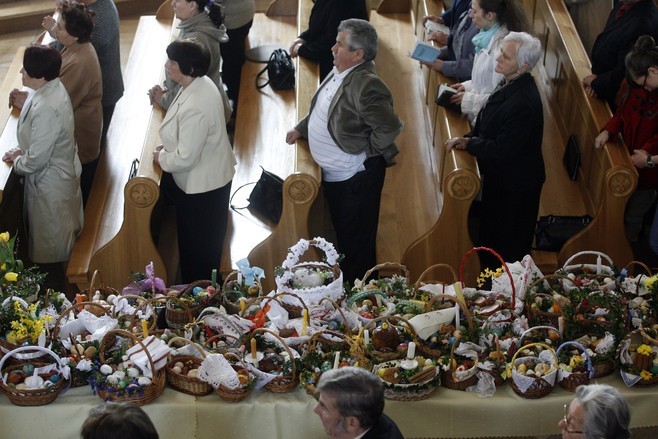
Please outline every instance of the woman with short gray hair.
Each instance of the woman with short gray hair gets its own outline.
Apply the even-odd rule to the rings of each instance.
[[[626,439],[631,436],[629,428],[630,412],[628,404],[618,390],[608,385],[600,384],[580,385],[576,390],[576,397],[569,405],[565,405],[565,416],[558,424],[562,432],[562,438],[576,437],[588,439]]]

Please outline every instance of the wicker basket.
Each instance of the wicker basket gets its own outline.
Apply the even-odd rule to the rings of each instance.
[[[63,372],[60,357],[52,351],[46,348],[29,346],[31,347],[20,347],[9,352],[0,360],[0,370],[2,374],[0,381],[0,387],[7,396],[12,404],[20,406],[37,406],[49,404],[55,400],[61,391],[69,382],[62,376]],[[47,388],[39,389],[18,389],[6,383],[8,373],[15,370],[21,370],[26,363],[36,368],[46,366],[50,363],[35,361],[27,361],[6,367],[4,367],[6,362],[20,352],[26,352],[30,353],[38,351],[47,357],[48,356],[55,360],[56,367],[56,371],[59,372],[60,379]]]
[[[431,358],[437,359],[445,355],[449,354],[450,343],[446,343],[452,337],[454,337],[454,332],[457,328],[452,329],[453,323],[448,324],[440,331],[443,335],[443,339],[439,340],[437,337],[437,343],[433,342],[431,337],[427,340],[419,339],[419,347],[421,351]],[[456,304],[460,309],[460,316],[464,317],[469,332],[474,332],[476,327],[469,311],[463,302],[457,300],[454,296],[443,294],[438,294],[433,296],[431,300],[426,305],[426,312],[430,313],[435,310],[436,305],[440,309],[453,308]],[[449,303],[449,307],[444,306]],[[460,328],[461,326],[461,317],[460,319]]]
[[[575,372],[569,373],[564,371],[560,368],[558,371],[558,382],[561,387],[568,391],[574,392],[579,385],[585,385],[589,384],[590,380],[594,378],[595,372],[591,359],[586,349],[581,344],[574,342],[570,342],[568,341],[561,344],[557,350],[556,355],[559,360],[560,353],[567,347],[575,348],[583,352],[586,359],[586,371],[582,372]]]
[[[450,353],[448,370],[441,368],[441,386],[454,390],[464,391],[469,387],[474,385],[477,383],[478,361],[477,359],[473,360],[474,364],[466,371],[467,373],[465,377],[461,378],[457,376],[456,366],[458,368],[455,356],[455,349],[457,345],[461,343],[462,339],[458,337],[452,344]]]
[[[606,291],[612,291],[616,288],[616,283],[614,279],[616,275],[613,270],[613,262],[611,258],[602,252],[594,251],[583,251],[575,254],[568,259],[563,266],[556,274],[575,274],[575,278],[571,276],[579,288],[582,285],[580,279],[586,279],[590,281],[594,281],[598,283],[601,290]],[[584,256],[596,256],[598,260],[605,260],[609,265],[604,265],[599,263],[595,264],[574,264],[574,260]],[[573,288],[573,282],[568,282],[564,281],[563,287],[566,294]]]
[[[379,326],[378,323],[392,325],[398,332],[398,337],[399,341],[396,346],[405,341],[413,341],[418,345],[417,335],[412,325],[404,318],[400,316],[384,316],[372,320],[362,328],[357,339],[364,344],[365,340],[363,334],[363,330],[368,330],[370,335],[370,343],[363,347],[367,357],[374,363],[378,363],[402,358],[406,355],[406,351],[398,350],[392,350],[388,348],[380,348],[375,346],[375,339],[376,335],[373,331]],[[406,332],[408,335],[404,335]]]
[[[367,271],[361,279],[361,289],[353,288],[352,291],[356,293],[369,290],[368,285],[373,275],[377,273],[380,274],[380,279],[386,280],[386,277],[382,277],[380,272],[383,271],[390,274],[390,277],[397,275],[405,280],[411,295],[411,289],[409,285],[409,272],[405,265],[394,262],[387,262],[378,264]],[[404,299],[407,297],[401,297],[388,288],[384,292],[388,297],[394,300]],[[382,290],[379,288],[373,288],[376,290]]]
[[[261,306],[264,310],[270,301],[274,300],[280,304],[288,313],[290,319],[301,318],[303,315],[304,310],[309,311],[309,309],[306,303],[300,295],[286,292],[284,293],[277,293],[272,296],[262,296],[262,302]],[[294,306],[293,303],[297,303]]]
[[[115,336],[125,337],[133,346],[139,344],[142,350],[145,352],[149,362],[151,370],[154,370],[151,380],[151,384],[144,387],[143,391],[131,394],[127,393],[121,395],[104,388],[97,383],[93,387],[100,398],[105,401],[109,401],[133,404],[141,406],[150,403],[163,393],[166,383],[166,373],[164,368],[155,371],[155,364],[148,350],[142,342],[130,332],[122,330],[112,330],[107,332],[100,342],[99,357],[101,364],[107,364],[106,351],[111,346],[115,344]]]
[[[239,271],[235,270],[228,274],[223,283],[221,295],[221,303],[229,314],[240,314],[241,310],[240,300],[241,298],[248,301],[254,297],[259,297],[263,295],[262,285],[260,283],[258,279],[254,279],[255,285],[257,289],[256,294],[250,294],[249,291],[245,292],[245,289],[250,289],[242,282],[239,286],[237,280]]]
[[[18,364],[23,361],[47,361],[48,355],[42,351],[37,349],[35,345],[35,349],[30,350],[28,349],[20,351],[22,353],[16,353],[7,359],[7,364]],[[11,343],[1,336],[0,337],[0,357],[5,356],[10,352],[19,348],[22,345]],[[3,301],[1,306],[4,308],[8,306],[13,306],[13,302],[15,301],[19,302],[24,310],[27,310],[29,305],[25,300],[17,297],[8,297]]]
[[[483,372],[490,374],[494,379],[494,383],[496,387],[502,386],[506,381],[506,375],[502,374],[505,371],[507,354],[500,347],[498,336],[494,333],[493,338],[493,342],[488,350],[485,345],[485,354],[481,357],[485,362],[488,358],[494,362],[494,369],[490,370],[483,370]]]
[[[174,329],[181,329],[187,324],[192,323],[198,314],[205,308],[212,305],[220,296],[220,291],[218,288],[215,292],[201,303],[193,307],[184,306],[183,309],[177,309],[174,304],[174,301],[167,301],[165,314],[168,327]],[[208,280],[199,280],[190,284],[179,293],[176,298],[180,299],[185,296],[191,294],[195,287],[206,288],[211,286],[212,282]]]
[[[255,379],[253,374],[244,364],[240,356],[232,353],[227,353],[223,355],[230,362],[233,369],[240,374],[246,374],[248,380],[240,386],[234,389],[229,388],[221,384],[215,391],[222,400],[229,402],[238,402],[243,400],[250,395],[254,388]]]
[[[384,396],[388,399],[400,401],[416,401],[425,399],[431,396],[436,390],[440,380],[438,367],[423,369],[413,377],[416,382],[407,384],[393,383],[387,381],[382,378],[380,374],[380,370],[388,368],[399,368],[402,360],[392,360],[374,366],[373,371],[382,381],[384,385]]]
[[[527,329],[521,334],[518,345],[519,349],[524,347],[526,345],[538,342],[552,346],[559,346],[562,342],[562,336],[557,328],[547,325],[541,325],[539,326],[534,326]]]
[[[82,290],[79,294],[85,295],[87,297],[87,301],[92,301],[97,292],[99,294],[102,300],[106,300],[110,295],[119,296],[122,294],[114,288],[104,285],[102,281],[102,277],[99,270],[94,270],[88,289]]]
[[[252,331],[252,332],[247,340],[247,346],[249,346],[251,340],[257,333],[268,334],[275,338],[287,353],[289,357],[291,365],[290,370],[288,373],[275,376],[275,377],[264,386],[267,390],[273,393],[287,393],[292,391],[299,385],[299,378],[297,370],[295,358],[292,351],[282,338],[274,332],[265,328],[258,328]]]
[[[645,361],[652,363],[647,366],[641,365],[642,361],[638,358],[639,354],[635,351],[641,343],[653,347],[658,346],[658,341],[655,330],[646,328],[640,328],[627,334],[617,348],[616,355],[620,365],[620,372],[625,383],[629,386],[649,387],[658,384],[658,374],[652,365],[656,355],[653,351]],[[633,375],[637,377],[640,371],[641,380],[633,379]],[[646,372],[650,373],[645,377],[641,374]]]
[[[54,346],[60,346],[60,349],[56,349],[61,357],[66,357],[72,354],[62,346],[59,334],[62,323],[65,317],[67,318],[72,315],[77,316],[81,309],[90,312],[98,317],[105,315],[111,315],[111,310],[95,302],[82,302],[71,306],[63,311],[58,317],[51,333],[51,340]],[[70,386],[74,388],[84,386],[88,384],[88,371],[81,371],[75,368],[71,368],[71,381]],[[79,341],[76,337],[70,336],[67,338],[76,351],[84,353],[86,349],[94,345],[94,342],[84,341]],[[86,359],[91,360],[99,358],[97,350],[92,357]],[[75,354],[77,360],[81,359],[82,354]]]
[[[537,399],[546,396],[552,391],[555,386],[555,383],[552,384],[542,377],[538,378],[535,378],[531,385],[524,391],[519,386],[522,378],[516,370],[518,354],[524,350],[533,347],[542,347],[550,352],[554,361],[553,365],[554,369],[551,373],[556,374],[552,378],[556,379],[558,363],[557,357],[554,350],[548,345],[541,343],[532,343],[517,351],[514,355],[511,362],[508,366],[512,370],[507,374],[512,377],[509,381],[511,388],[520,396],[529,399]],[[519,364],[524,358],[519,358]],[[528,357],[532,358],[536,357]]]
[[[194,396],[203,396],[211,393],[213,390],[211,385],[195,377],[190,377],[177,372],[173,369],[176,363],[180,362],[184,363],[192,363],[197,368],[201,365],[202,360],[195,356],[187,355],[181,355],[177,356],[171,356],[165,367],[167,382],[172,388],[180,392]],[[201,354],[202,358],[205,358],[206,354],[200,346],[190,340],[180,337],[173,337],[168,343],[169,346],[177,342],[182,342],[191,345]]]

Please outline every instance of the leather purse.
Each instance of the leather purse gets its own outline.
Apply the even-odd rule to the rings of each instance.
[[[247,208],[254,214],[270,221],[278,225],[282,213],[283,197],[283,180],[277,175],[266,170],[261,166],[262,172],[258,181],[247,183],[236,189],[231,197],[230,206],[236,212],[244,216],[239,210]],[[233,197],[244,187],[250,185],[255,185],[248,198],[249,205],[240,207],[236,206],[232,203]]]

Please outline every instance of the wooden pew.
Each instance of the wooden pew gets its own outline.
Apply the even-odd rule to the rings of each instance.
[[[587,227],[568,241],[559,252],[533,252],[533,256],[540,267],[546,271],[551,271],[564,263],[571,255],[584,250],[597,250],[609,255],[616,264],[623,266],[633,259],[633,253],[625,236],[623,216],[626,204],[637,184],[637,172],[623,144],[617,141],[610,142],[602,149],[596,150],[593,145],[600,129],[611,116],[609,108],[603,101],[587,97],[581,85],[581,79],[591,72],[589,59],[576,32],[564,2],[557,0],[525,0],[526,10],[532,13],[533,31],[540,39],[545,50],[545,56],[536,71],[545,99],[545,121],[552,123],[546,124],[543,148],[548,178],[541,197],[540,214],[575,215],[589,214],[594,219]],[[568,179],[561,160],[569,135],[574,135],[579,145],[582,156],[582,165],[576,183]]]
[[[119,288],[128,283],[130,272],[143,272],[146,265],[153,260],[157,275],[167,281],[168,275],[164,262],[152,238],[151,231],[151,214],[159,196],[160,169],[153,166],[151,154],[159,142],[158,130],[165,112],[150,105],[147,95],[148,89],[156,83],[162,83],[166,58],[166,47],[173,37],[174,22],[173,15],[169,2],[165,2],[156,16],[143,16],[140,20],[124,75],[125,85],[124,95],[118,103],[108,133],[106,149],[100,160],[95,179],[85,211],[85,221],[83,229],[75,244],[67,270],[67,278],[81,289],[86,288],[95,269],[101,270],[104,283]],[[133,168],[133,162],[139,158],[139,164]]]
[[[320,189],[321,171],[319,167],[313,160],[306,139],[300,139],[294,147],[293,159],[294,163],[293,172],[285,178],[283,189],[283,209],[280,222],[272,230],[271,235],[255,246],[249,254],[248,258],[251,264],[263,268],[268,275],[264,280],[264,290],[268,291],[275,287],[272,275],[274,268],[285,260],[289,248],[302,238],[310,238],[309,231],[309,217],[313,204],[317,197]],[[296,85],[295,89],[296,113],[295,120],[299,120],[307,114],[310,108],[310,102],[319,85],[319,68],[317,64],[297,56],[295,65],[296,69]],[[300,0],[298,14],[298,34],[307,27],[312,5],[311,0]]]
[[[415,279],[429,266],[436,263],[446,263],[458,270],[463,256],[474,245],[468,231],[468,215],[472,201],[479,191],[480,177],[474,157],[462,151],[447,152],[444,145],[446,139],[462,135],[471,130],[467,118],[457,113],[434,104],[438,84],[456,82],[441,74],[423,66],[423,82],[425,89],[428,120],[428,128],[431,132],[430,158],[436,163],[435,183],[442,196],[441,214],[432,228],[410,245],[403,255],[402,262],[410,271],[411,278]],[[440,15],[443,11],[443,3],[436,1],[419,1],[416,23],[416,38],[425,40],[425,32],[421,22],[424,15]],[[465,277],[469,282],[475,279],[479,271],[479,264],[477,258],[473,257],[467,260],[465,268]]]

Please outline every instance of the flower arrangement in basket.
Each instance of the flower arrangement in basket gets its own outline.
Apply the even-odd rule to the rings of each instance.
[[[239,269],[232,272],[225,278],[222,289],[221,303],[229,314],[238,314],[242,311],[246,301],[263,295],[262,287],[259,280],[265,275],[262,269],[258,267],[250,267],[246,258],[236,263]]]
[[[315,390],[322,373],[332,369],[349,366],[361,367],[365,369],[370,369],[370,363],[364,355],[362,348],[353,340],[349,334],[343,334],[330,331],[322,331],[314,333],[311,338],[301,345],[300,370],[300,383],[309,395],[314,395]]]
[[[516,394],[525,398],[532,399],[537,399],[546,396],[552,391],[556,383],[558,360],[554,350],[548,345],[541,343],[531,343],[518,350],[512,358],[511,363],[508,364],[508,375],[511,376],[510,385]]]
[[[145,272],[139,272],[131,273],[131,277],[133,281],[122,290],[122,295],[132,295],[141,296],[147,299],[167,295],[167,289],[163,280],[155,275],[154,263],[151,261],[145,268]]]
[[[195,396],[203,396],[211,393],[213,389],[207,382],[203,381],[199,378],[199,370],[203,360],[206,358],[206,353],[199,345],[187,339],[180,337],[174,337],[169,340],[168,344],[171,348],[174,343],[183,343],[183,348],[190,345],[199,355],[180,354],[178,351],[176,356],[173,351],[165,367],[167,382],[172,388],[180,392]]]
[[[143,405],[153,401],[163,393],[166,383],[166,373],[164,369],[170,349],[166,344],[152,335],[141,341],[130,332],[121,330],[111,330],[106,333],[100,343],[99,352],[99,360],[89,377],[89,382],[93,390],[102,400]]]
[[[356,279],[353,287],[349,294],[349,306],[354,306],[359,310],[359,314],[366,319],[370,319],[392,313],[391,304],[401,311],[405,309],[415,314],[423,312],[423,306],[416,304],[411,300],[414,296],[414,291],[409,284],[409,273],[406,267],[398,263],[386,262],[375,266],[368,270],[361,279]],[[372,277],[376,274],[383,271],[393,273],[386,277]],[[373,309],[375,303],[377,303],[377,308]]]
[[[219,297],[220,290],[213,286],[213,281],[207,280],[199,280],[190,284],[179,293],[175,298],[179,300],[168,300],[166,303],[166,320],[168,327],[172,328],[179,329],[187,324],[192,323],[202,310],[207,307],[212,305]]]
[[[587,350],[581,344],[574,342],[563,342],[555,352],[559,362],[558,377],[558,382],[561,387],[569,391],[574,392],[579,385],[587,385],[594,378],[595,372],[591,359]]]
[[[585,334],[603,337],[608,332],[619,340],[625,331],[626,309],[619,295],[612,291],[595,291],[590,293],[585,290],[575,290],[571,292],[570,304],[564,307],[565,323],[565,334],[568,339],[573,340]]]
[[[62,312],[58,317],[51,335],[52,349],[64,359],[68,360],[68,364],[71,368],[71,387],[80,387],[88,384],[88,376],[91,371],[94,361],[98,361],[98,355],[99,341],[106,332],[117,327],[118,321],[111,317],[109,310],[97,303],[85,302],[71,306]]]
[[[617,357],[622,378],[628,387],[635,386],[652,386],[658,383],[658,327],[654,326],[653,328],[639,328],[627,334],[620,343],[617,349]]]
[[[42,347],[19,347],[7,353],[0,361],[0,369],[2,376],[0,383],[0,387],[13,404],[21,406],[36,406],[48,404],[54,401],[68,382],[69,376],[69,369],[53,351]],[[41,358],[50,357],[51,363],[32,360],[17,363],[11,366],[5,366],[10,359],[17,359],[20,352],[32,352],[38,349],[42,354]]]
[[[18,297],[29,303],[35,302],[42,283],[46,276],[46,274],[39,271],[38,265],[26,268],[20,259],[16,259],[16,245],[17,235],[11,237],[7,231],[0,233],[0,296],[3,300],[9,297]]]
[[[602,377],[611,374],[615,368],[615,357],[616,347],[619,339],[607,331],[603,336],[592,334],[586,334],[572,340],[584,346],[592,362],[594,370],[594,378]]]
[[[41,315],[39,312],[39,304],[35,303],[29,304],[19,297],[9,297],[3,301],[0,307],[0,350],[5,354],[22,346],[26,345],[44,347],[46,346],[48,325],[54,320],[51,315]],[[38,358],[44,355],[41,350],[35,350],[32,354],[28,351],[15,356],[17,360]]]
[[[290,247],[288,255],[280,267],[275,270],[275,280],[278,292],[299,294],[307,305],[317,305],[325,296],[337,302],[344,295],[343,284],[343,276],[338,264],[340,258],[333,245],[323,238],[317,237],[311,240],[300,239],[294,246]],[[324,252],[323,262],[300,262],[301,258],[312,246]],[[301,312],[297,301],[286,296],[282,301],[292,314]]]
[[[274,332],[264,328],[257,328],[252,331],[247,340],[250,351],[244,355],[244,360],[247,366],[256,376],[261,385],[267,390],[274,393],[286,393],[295,389],[299,383],[298,366],[299,354],[288,346],[282,338]]]
[[[403,360],[392,360],[381,363],[374,366],[373,371],[384,383],[384,396],[388,399],[403,401],[413,401],[425,399],[432,395],[435,391],[439,382],[439,370],[435,362],[431,359],[427,359],[421,356],[415,356],[415,343],[411,341],[407,354],[407,358]]]
[[[569,293],[573,288],[575,283],[576,288],[585,288],[591,291],[613,291],[616,286],[616,282],[617,270],[610,257],[601,252],[591,251],[585,251],[574,254],[566,261],[563,267],[557,270],[555,274],[567,276],[570,280],[569,281],[563,280],[563,288],[565,293]],[[574,264],[574,260],[583,256],[596,257],[596,262],[593,264],[582,263],[578,264]],[[603,260],[607,261],[608,265],[602,264]]]

